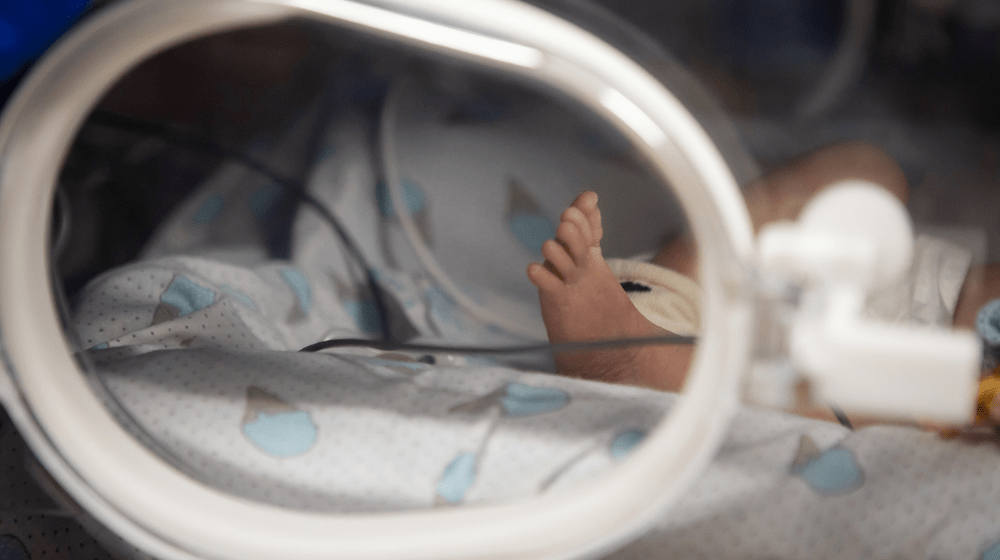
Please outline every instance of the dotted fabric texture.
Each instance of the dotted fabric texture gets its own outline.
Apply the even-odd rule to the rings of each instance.
[[[1000,460],[996,446],[942,440],[935,435],[901,427],[872,427],[853,432],[767,411],[746,409],[737,416],[733,429],[715,461],[675,508],[666,514],[654,529],[612,556],[616,559],[665,558],[743,558],[766,559],[818,558],[847,559],[851,558],[994,559],[1000,546]]]
[[[0,407],[0,560],[110,560],[124,558],[145,560],[149,557],[122,542],[68,502],[61,503],[52,499],[37,480],[48,481],[48,477],[37,463],[4,410]]]

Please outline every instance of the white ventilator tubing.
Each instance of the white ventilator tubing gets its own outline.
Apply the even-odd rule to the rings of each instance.
[[[755,324],[745,268],[752,254],[752,232],[749,217],[730,172],[705,132],[663,84],[602,40],[542,10],[511,0],[384,0],[371,4],[341,0],[132,0],[103,9],[55,46],[23,81],[0,122],[0,330],[5,371],[0,376],[0,397],[26,440],[52,477],[90,514],[141,550],[161,559],[205,558],[250,560],[503,558],[508,559],[598,557],[640,535],[688,487],[717,449],[737,402],[737,382],[746,368]],[[116,79],[149,56],[186,40],[232,28],[270,23],[294,16],[315,18],[520,75],[562,91],[621,129],[674,189],[697,235],[702,274],[704,330],[684,395],[670,416],[627,461],[569,490],[554,490],[532,499],[499,504],[385,514],[342,515],[290,510],[231,496],[185,476],[130,436],[90,389],[63,334],[51,284],[47,245],[54,187],[60,165],[83,119]]]
[[[403,194],[395,141],[396,135],[395,127],[403,88],[393,84],[388,93],[380,117],[379,136],[382,166],[391,202],[407,240],[428,273],[457,303],[472,315],[482,321],[501,327],[511,333],[534,339],[545,339],[547,335],[544,326],[540,323],[521,320],[500,314],[478,304],[455,284],[439,263],[417,229]]]

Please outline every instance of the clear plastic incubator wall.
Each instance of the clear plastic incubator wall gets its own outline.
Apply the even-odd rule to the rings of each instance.
[[[0,559],[309,559],[1000,558],[1000,284],[1000,124],[994,110],[1000,68],[1000,11],[988,0],[725,0],[665,2],[630,0],[132,0],[46,2],[0,11],[0,415]]]

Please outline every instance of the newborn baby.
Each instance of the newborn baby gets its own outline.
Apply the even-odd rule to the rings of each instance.
[[[685,282],[693,284],[697,277],[697,261],[694,243],[686,237],[664,246],[650,263],[632,263],[616,259],[605,260],[601,251],[602,226],[597,194],[584,191],[562,215],[555,239],[546,241],[541,250],[546,262],[530,264],[527,270],[528,278],[538,289],[542,313],[550,343],[662,336],[672,334],[697,334],[697,296],[691,296]],[[837,145],[817,151],[761,179],[746,190],[746,202],[755,230],[772,221],[796,218],[807,202],[822,189],[841,180],[866,180],[882,186],[905,203],[909,192],[904,174],[894,160],[877,146],[858,142]],[[603,350],[556,353],[555,364],[560,373],[601,381],[626,383],[673,391],[681,389],[695,348],[688,345],[650,345]],[[676,299],[694,301],[694,322],[690,325],[680,323],[688,332],[663,327],[669,323],[648,319],[654,314],[636,307],[637,295],[626,293],[631,281],[621,273],[629,266],[655,268],[660,272],[646,271],[647,276],[664,278],[660,285],[670,287],[660,293]],[[1000,263],[968,270],[968,259],[953,258],[962,273],[969,272],[945,306],[955,327],[972,329],[980,307],[1000,296]],[[796,413],[833,421],[837,420],[830,410],[808,405],[805,397]],[[1000,425],[1000,407],[995,407],[981,423]],[[853,425],[884,422],[880,419],[852,417]],[[933,250],[939,252],[948,244],[938,241]],[[913,277],[910,282],[920,282],[926,279]],[[955,247],[943,251],[963,252]],[[917,259],[922,245],[917,241]]]

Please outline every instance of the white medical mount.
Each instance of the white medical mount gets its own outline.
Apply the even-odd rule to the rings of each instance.
[[[924,327],[882,324],[864,317],[867,296],[876,289],[889,286],[909,271],[915,245],[909,217],[902,203],[887,191],[871,183],[849,182],[832,185],[809,203],[796,223],[780,222],[763,227],[758,240],[758,270],[766,283],[793,283],[801,288],[796,305],[786,316],[787,361],[757,360],[748,379],[748,398],[760,404],[791,408],[799,371],[808,379],[813,399],[849,410],[879,415],[957,423],[967,422],[977,390],[982,349],[974,333]]]
[[[498,558],[511,559],[599,557],[639,536],[680,495],[713,456],[740,401],[745,373],[752,371],[747,392],[756,402],[787,405],[797,378],[787,373],[799,369],[811,382],[814,395],[845,408],[962,422],[972,415],[980,349],[972,334],[875,325],[859,315],[866,291],[905,271],[913,239],[904,209],[884,193],[859,186],[836,190],[814,202],[798,224],[769,227],[755,245],[748,213],[731,172],[706,133],[666,86],[629,58],[594,35],[544,11],[515,0],[369,0],[131,0],[105,8],[56,45],[24,80],[0,122],[0,333],[3,360],[0,399],[47,472],[86,513],[142,551],[162,559],[418,559]],[[701,269],[703,332],[682,400],[666,420],[626,462],[568,491],[553,491],[524,502],[387,514],[340,515],[290,510],[237,498],[188,478],[130,435],[91,390],[65,339],[51,282],[47,246],[54,188],[59,166],[84,118],[118,77],[153,54],[187,40],[230,29],[277,22],[293,17],[318,19],[527,78],[568,95],[621,130],[674,190],[691,222],[698,244]],[[753,367],[761,288],[769,277],[794,280],[803,286],[799,303],[787,312],[789,360]]]

